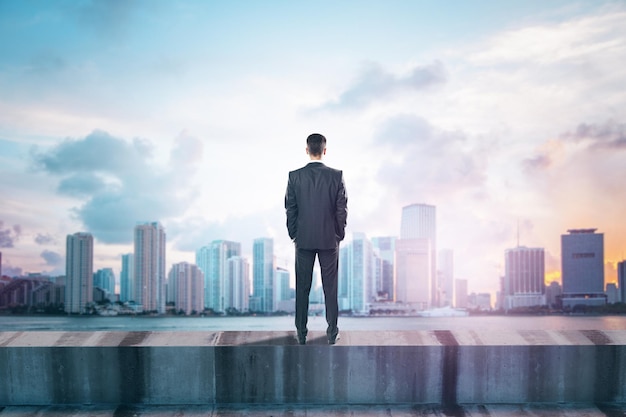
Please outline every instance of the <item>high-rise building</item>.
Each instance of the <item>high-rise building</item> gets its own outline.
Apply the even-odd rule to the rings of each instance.
[[[376,290],[380,293],[381,297],[391,301],[395,299],[394,271],[395,245],[396,237],[374,237],[372,240],[372,245],[378,252],[381,261],[379,279],[377,279]]]
[[[232,256],[227,261],[227,282],[229,286],[229,295],[230,293],[229,307],[235,309],[240,312],[244,312],[249,309],[250,287],[250,266],[248,260],[240,256]]]
[[[181,262],[173,265],[168,275],[167,295],[167,299],[173,302],[177,312],[183,312],[187,315],[201,312],[204,308],[204,279],[202,271],[196,265],[185,262]]]
[[[607,283],[605,292],[607,296],[607,303],[610,304],[614,304],[620,301],[617,285],[614,283]]]
[[[94,281],[93,286],[104,290],[106,294],[111,296],[115,294],[115,275],[112,268],[105,268],[97,270],[94,276]]]
[[[437,266],[436,221],[436,207],[432,205],[422,204],[413,204],[402,208],[401,228],[401,239],[427,239],[429,242],[429,252],[430,261],[429,266],[430,292],[429,296],[430,298],[429,302],[431,306],[439,306],[438,292]]]
[[[122,265],[120,275],[120,301],[122,302],[135,301],[134,290],[134,256],[132,253],[122,254]]]
[[[346,281],[346,287],[347,307],[356,313],[365,314],[369,313],[369,305],[376,300],[376,294],[373,259],[373,249],[370,240],[362,233],[354,233],[351,241],[343,245],[340,251],[340,262],[345,264],[339,271],[339,282]]]
[[[203,273],[204,279],[203,292],[204,290],[204,308],[213,308],[209,306],[212,300],[211,295],[211,287],[209,283],[209,277],[210,269],[209,265],[210,261],[211,249],[210,245],[208,246],[204,246],[197,250],[195,257],[195,263]]]
[[[166,253],[166,236],[164,228],[157,222],[151,222],[137,225],[134,230],[134,260],[135,302],[142,306],[143,311],[148,312],[156,312],[164,315],[166,302],[165,295],[165,279],[166,273],[165,269]]]
[[[253,243],[253,297],[260,299],[261,311],[266,312],[270,312],[274,311],[274,290],[273,286],[274,280],[274,262],[273,239],[269,238],[256,238]]]
[[[438,266],[439,270],[439,283],[440,295],[439,293],[440,306],[453,306],[454,302],[454,260],[453,251],[450,249],[441,249],[439,252]]]
[[[410,305],[419,310],[427,310],[431,305],[431,271],[432,252],[429,239],[406,239],[402,238],[397,240],[395,244],[395,249],[396,301]]]
[[[274,281],[274,305],[276,306],[282,301],[286,301],[291,299],[291,293],[289,284],[290,278],[290,274],[288,270],[284,268],[277,267],[274,273],[275,280]]]
[[[237,256],[241,256],[241,243],[224,240],[215,240],[208,246],[208,251],[203,252],[208,255],[208,265],[204,266],[209,270],[204,274],[209,276],[205,281],[208,286],[207,292],[209,299],[204,301],[206,306],[218,312],[225,312],[228,308],[232,307],[233,297],[231,293],[232,286],[229,281],[228,268],[228,260],[233,257]]]
[[[68,313],[76,313],[81,314],[85,312],[85,307],[93,301],[93,238],[91,234],[87,233],[77,233],[67,236],[66,243],[66,278],[65,301],[65,311]]]
[[[551,308],[557,308],[560,304],[560,300],[562,293],[562,289],[560,284],[556,281],[552,281],[546,288],[546,301],[547,305]]]
[[[455,279],[455,308],[468,308],[468,281],[465,279]]]
[[[491,293],[471,293],[468,297],[468,307],[472,309],[477,309],[483,311],[487,311],[491,310],[492,306],[491,301]]]
[[[561,235],[562,282],[563,290],[562,299],[564,307],[574,307],[578,305],[602,305],[606,303],[606,296],[604,292],[604,249],[602,233],[595,233],[596,229],[570,229],[566,235]]]
[[[626,260],[623,260],[617,264],[618,280],[618,287],[619,301],[626,304]]]
[[[541,306],[546,305],[545,290],[545,257],[543,248],[529,248],[519,246],[505,251],[505,272],[503,293],[504,299],[504,309],[508,310],[522,307]]]

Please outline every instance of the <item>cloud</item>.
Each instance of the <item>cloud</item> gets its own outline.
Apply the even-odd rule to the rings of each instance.
[[[103,131],[96,130],[82,139],[68,139],[47,151],[34,150],[32,154],[36,166],[42,171],[51,175],[61,177],[57,193],[79,198],[84,202],[72,211],[87,230],[103,243],[128,243],[132,241],[132,229],[138,221],[163,221],[183,214],[195,196],[192,178],[202,157],[203,147],[202,142],[185,132],[177,137],[168,164],[162,167],[151,160],[152,146],[148,140],[135,139],[131,142],[113,136]]]
[[[522,163],[526,171],[531,171],[537,169],[545,169],[549,167],[552,163],[552,161],[549,155],[537,155],[532,157],[524,159]]]
[[[598,162],[593,154],[598,153],[600,158],[607,151],[618,152],[626,149],[626,124],[617,122],[613,120],[609,120],[603,123],[579,123],[576,128],[561,134],[557,138],[548,140],[540,145],[535,155],[521,160],[525,172],[530,173],[551,168],[560,169],[565,164],[572,163],[572,159],[578,159],[578,163],[585,161],[585,168],[588,162],[593,165],[597,163],[604,165],[612,163],[610,159],[603,159]],[[600,173],[600,169],[594,170],[592,166],[590,170],[593,177],[599,182],[604,182],[603,177],[593,175],[593,171]]]
[[[127,175],[132,171],[138,170],[146,167],[152,154],[152,146],[147,140],[135,139],[130,143],[120,138],[114,137],[102,130],[95,130],[83,139],[67,139],[49,151],[39,153],[37,147],[33,151],[33,157],[35,162],[40,168],[53,174],[72,174],[76,173],[89,174],[103,172],[118,175]]]
[[[501,33],[470,58],[471,61],[480,65],[509,64],[533,64],[548,65],[567,61],[571,63],[583,62],[591,56],[606,56],[613,52],[624,49],[623,37],[626,33],[623,22],[626,17],[626,11],[616,10],[599,15],[587,16],[555,24],[536,25],[514,29]]]
[[[436,86],[443,84],[448,80],[445,69],[441,62],[435,60],[432,64],[414,67],[407,75],[399,76],[387,72],[377,64],[368,64],[359,75],[355,83],[342,92],[336,100],[323,104],[322,109],[359,109],[365,107],[378,100],[385,99],[398,93],[424,91]]]
[[[626,149],[626,123],[618,123],[613,120],[609,120],[600,124],[591,124],[583,123],[579,124],[575,130],[561,135],[561,138],[565,140],[572,140],[576,142],[586,141],[590,143],[589,148],[599,150],[605,149],[612,150],[619,150]]]
[[[64,258],[63,260],[63,256],[55,252],[47,250],[44,250],[40,255],[44,260],[48,266],[51,266],[55,267],[63,264]]]
[[[386,121],[375,135],[375,141],[379,147],[386,148],[401,158],[398,162],[385,164],[378,172],[378,178],[384,184],[399,195],[412,196],[413,201],[435,201],[446,196],[469,190],[478,190],[483,184],[486,178],[487,160],[487,150],[482,146],[474,145],[467,135],[460,131],[445,131],[436,128],[422,118],[412,115],[400,115]]]
[[[20,237],[21,233],[21,225],[15,225],[11,228],[4,229],[4,223],[0,220],[0,248],[13,248],[15,243],[17,243]]]
[[[106,186],[105,180],[96,174],[90,173],[79,173],[63,179],[58,186],[58,190],[60,194],[77,197],[82,197],[97,193],[104,189]]]
[[[39,244],[37,245],[42,245],[55,244],[56,240],[52,235],[48,234],[44,234],[38,233],[34,239],[35,243]]]
[[[276,230],[276,226],[283,226],[285,222],[284,208],[275,208],[261,211],[247,215],[229,218],[222,222],[213,222],[203,218],[196,217],[173,221],[169,223],[166,231],[170,242],[170,235],[174,236],[173,240],[177,249],[184,251],[195,251],[215,240],[232,240],[240,242],[244,245],[252,245],[253,239],[261,237],[270,237],[284,240],[288,240],[286,227]],[[246,253],[249,248],[242,248]]]

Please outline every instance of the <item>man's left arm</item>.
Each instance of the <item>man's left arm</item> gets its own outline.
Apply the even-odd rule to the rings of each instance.
[[[347,194],[343,178],[343,174],[340,170],[340,179],[339,186],[337,194],[336,203],[336,212],[335,216],[336,220],[336,232],[339,239],[341,241],[345,238],[345,230],[347,223]]]

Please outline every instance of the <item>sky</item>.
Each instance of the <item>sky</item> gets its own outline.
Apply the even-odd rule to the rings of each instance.
[[[132,252],[133,227],[139,222],[158,221],[165,226],[168,241],[167,264],[195,260],[195,250],[217,239],[241,241],[243,254],[251,258],[253,238],[274,237],[277,264],[292,268],[293,248],[285,227],[284,198],[288,172],[306,164],[305,141],[310,132],[327,136],[326,165],[343,170],[348,194],[348,239],[355,231],[371,236],[399,236],[401,207],[418,202],[437,206],[437,246],[454,250],[455,278],[468,280],[470,292],[495,292],[504,273],[504,251],[517,245],[546,248],[546,282],[560,279],[560,236],[569,229],[594,228],[604,234],[605,282],[616,282],[616,263],[626,257],[626,70],[626,1],[313,1],[88,1],[0,0],[0,246],[3,274],[33,273],[64,274],[66,235],[86,231],[95,236],[94,269],[111,267],[119,275],[122,254]]]

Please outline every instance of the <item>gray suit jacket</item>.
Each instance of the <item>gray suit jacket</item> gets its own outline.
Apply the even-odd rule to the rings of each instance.
[[[340,241],[344,239],[347,220],[347,198],[342,171],[327,167],[324,163],[312,162],[301,168],[290,173],[285,198],[285,205],[287,220],[287,227],[290,238],[294,241],[297,247],[303,249],[332,249],[337,247]]]

